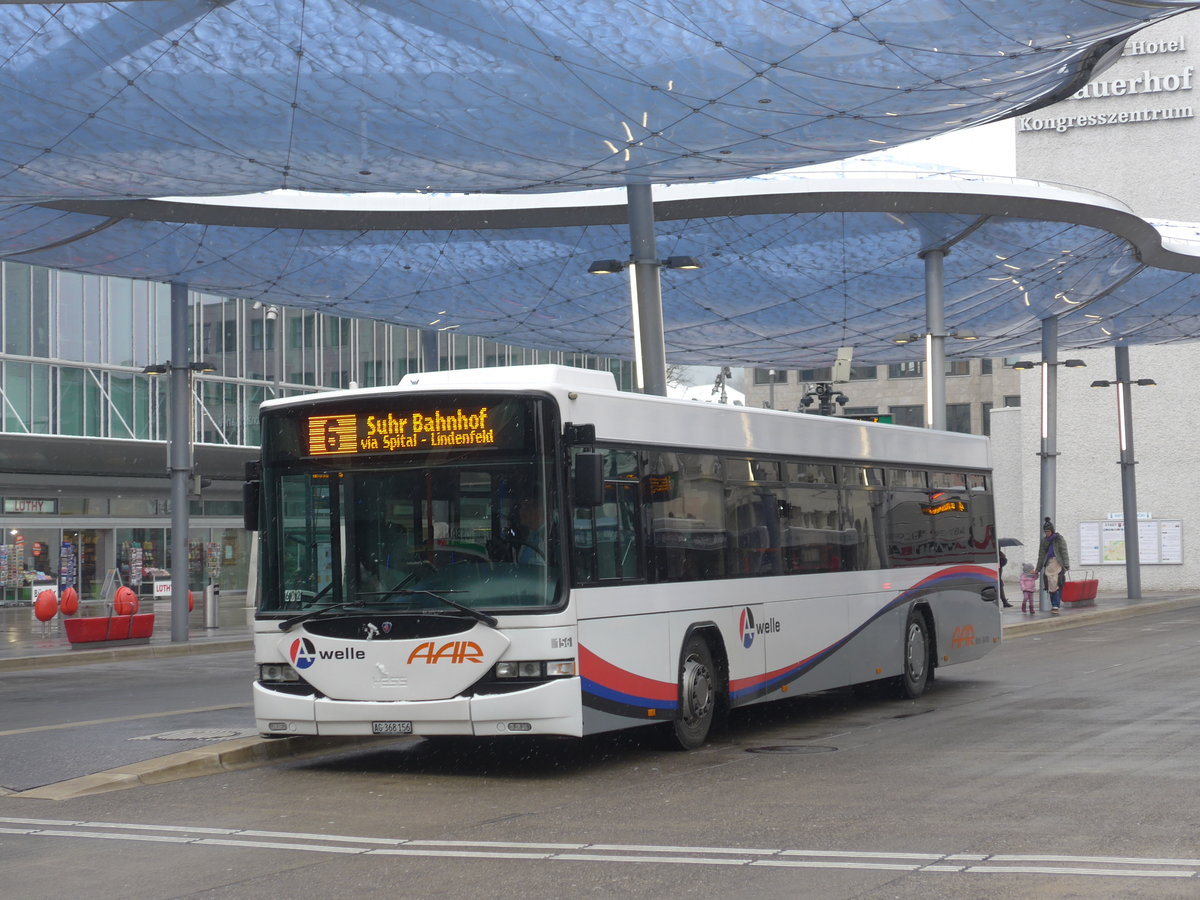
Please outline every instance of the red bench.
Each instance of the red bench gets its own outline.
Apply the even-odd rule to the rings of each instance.
[[[140,614],[87,617],[64,619],[63,624],[68,640],[71,644],[82,644],[99,642],[128,641],[148,641],[152,635],[154,622],[154,612]]]

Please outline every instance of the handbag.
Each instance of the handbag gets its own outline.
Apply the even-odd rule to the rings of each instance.
[[[1051,593],[1061,590],[1062,585],[1065,580],[1067,574],[1057,559],[1053,559],[1046,563],[1043,575],[1046,590]]]

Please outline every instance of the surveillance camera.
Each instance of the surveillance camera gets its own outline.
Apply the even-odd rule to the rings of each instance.
[[[266,315],[266,319],[269,321],[275,321],[278,316],[278,310],[275,306],[271,306],[267,308]]]

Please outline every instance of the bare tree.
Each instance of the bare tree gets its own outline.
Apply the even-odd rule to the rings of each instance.
[[[689,386],[690,367],[684,365],[672,364],[668,364],[666,368],[665,377],[667,384],[674,387]]]

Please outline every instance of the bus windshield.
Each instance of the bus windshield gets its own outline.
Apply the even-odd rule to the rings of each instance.
[[[517,419],[535,420],[527,400],[520,415],[512,415],[505,426],[526,432],[509,447],[408,453],[321,454],[322,458],[305,460],[306,451],[280,454],[263,468],[267,519],[263,530],[264,580],[258,612],[291,616],[332,607],[350,610],[417,610],[453,614],[455,606],[496,612],[543,609],[558,605],[561,570],[557,530],[558,491],[538,429]],[[304,429],[313,417],[292,416],[279,419],[269,431],[274,447],[305,447],[304,436],[288,441],[288,433]]]

